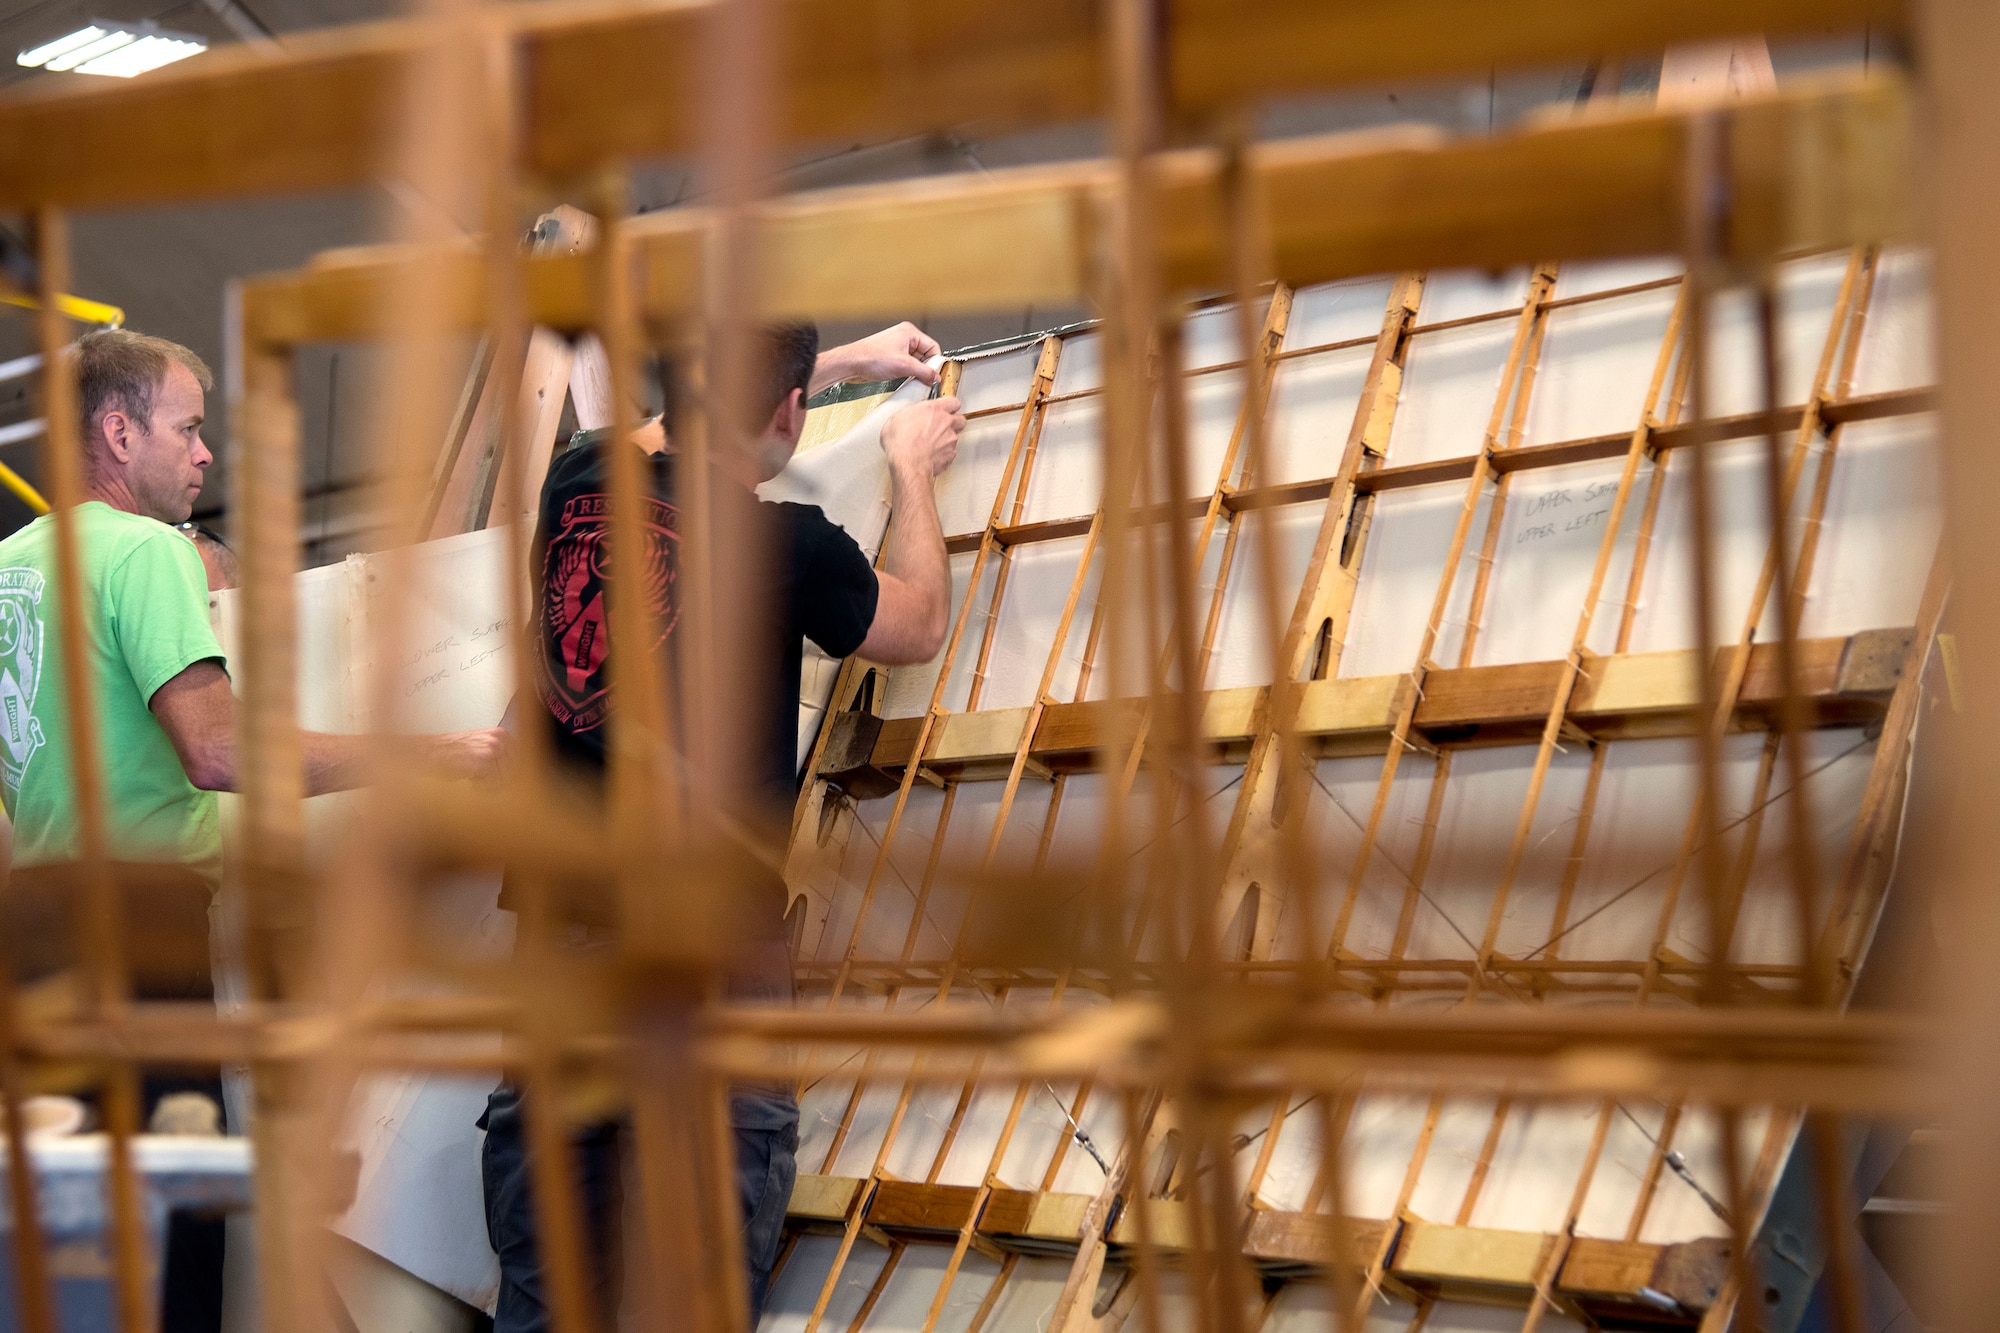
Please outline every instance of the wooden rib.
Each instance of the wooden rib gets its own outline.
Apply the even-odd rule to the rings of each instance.
[[[1797,447],[1799,466],[1811,434],[1816,404],[1831,393],[1847,394],[1869,304],[1876,258],[1872,252],[1857,251],[1851,258],[1835,302],[1810,397],[1801,414]],[[1752,816],[1743,836],[1738,865],[1716,935],[1725,952],[1734,935],[1735,911],[1753,868],[1778,742],[1776,735],[1764,747],[1751,797]],[[1688,843],[1699,834],[1699,809],[1690,816],[1670,887],[1655,928],[1651,954],[1636,1002],[1646,1004],[1660,975],[1659,960],[1674,911],[1674,891],[1694,849]],[[1627,1232],[1635,1238],[1642,1227],[1680,1119],[1679,1102],[1673,1104],[1653,1147]],[[1831,481],[1831,453],[1820,467],[1807,525],[1808,534],[1816,531]],[[1633,587],[1620,627],[1621,647],[1633,620],[1648,541],[1635,545]],[[1766,591],[1762,577],[1745,615],[1740,643],[1748,643],[1761,616]],[[1808,538],[1794,572],[1796,591],[1802,595],[1810,574],[1815,546]],[[1656,470],[1647,504],[1647,521],[1655,513],[1666,470],[1663,462]],[[1719,963],[1711,959],[1711,967],[1731,968],[1726,955]],[[1834,371],[1834,357],[1844,348],[1840,370]],[[1775,576],[1768,554],[1765,571]],[[1783,539],[1782,531],[1773,537],[1773,545]],[[1689,357],[1682,378],[1693,365]]]
[[[418,525],[418,539],[450,533],[437,533],[435,525],[441,511],[447,509],[447,491],[455,480],[468,438],[482,437],[496,402],[487,398],[487,385],[495,354],[491,339],[480,338],[458,404],[448,425],[444,444],[432,475],[429,498]]]
[[[1668,1103],[1657,1138],[1658,1150],[1651,1155],[1630,1215],[1625,1235],[1626,1241],[1637,1241],[1642,1232],[1657,1191],[1664,1167],[1666,1153],[1670,1150],[1683,1115],[1684,1106],[1680,1099],[1676,1098]]]
[[[1872,252],[1860,251],[1851,261],[1815,374],[1814,399],[1830,392],[1843,395],[1851,385],[1878,259]],[[1716,692],[1718,711],[1740,696],[1747,665],[1745,659],[1776,573],[1769,552],[1740,625],[1738,638]],[[1682,847],[1667,885],[1651,953],[1656,959],[1664,943],[1683,879],[1697,855],[1705,797],[1699,793],[1683,837]],[[1813,433],[1810,407],[1802,416],[1786,492],[1788,505],[1807,456]],[[1820,468],[1828,477],[1842,428],[1836,426],[1828,432],[1828,453]],[[1825,496],[1816,483],[1814,503],[1823,513]],[[1721,959],[1710,957],[1711,967],[1728,968],[1727,950]],[[1707,729],[1711,735],[1720,725],[1710,713]],[[1801,560],[1800,567],[1809,578],[1810,560]],[[1840,357],[1837,370],[1833,361],[1837,351]],[[1717,981],[1726,991],[1726,980]]]
[[[1231,478],[1240,468],[1240,485],[1252,485],[1265,472],[1265,415],[1275,382],[1276,365],[1289,325],[1293,294],[1280,283],[1271,294],[1261,334],[1253,336],[1249,307],[1257,280],[1252,255],[1255,227],[1241,167],[1241,149],[1230,156],[1235,168],[1228,175],[1237,261],[1235,306],[1238,338],[1251,368],[1245,376],[1243,398],[1194,549],[1197,566],[1203,560]],[[1195,666],[1188,686],[1206,680],[1242,526],[1232,510]],[[1259,589],[1266,604],[1264,617],[1271,661],[1277,663],[1283,656],[1273,544],[1268,536],[1257,544]],[[1244,1203],[1254,1202],[1272,1157],[1290,1101],[1289,1092],[1275,1102],[1263,1146],[1244,1184]],[[1272,944],[1261,924],[1276,921],[1276,911],[1266,912],[1260,895],[1257,920],[1251,927],[1251,955],[1260,957]],[[1294,884],[1307,885],[1302,829],[1286,840]],[[1218,921],[1233,910],[1224,884],[1225,896],[1217,906]],[[1288,739],[1288,732],[1274,729],[1274,742],[1282,747]]]
[[[1466,542],[1490,467],[1489,456],[1505,412],[1506,391],[1518,374],[1539,309],[1540,300],[1552,286],[1552,275],[1545,269],[1532,279],[1528,298],[1518,316],[1519,322],[1501,377],[1503,387],[1490,416],[1482,453],[1478,456],[1440,572],[1440,579],[1415,657],[1411,690],[1398,710],[1360,844],[1350,867],[1340,908],[1326,954],[1336,959],[1342,950],[1362,884],[1377,841],[1434,648],[1440,632]]]
[[[1546,313],[1556,271],[1550,266],[1537,270],[1519,310],[1509,312],[1518,323],[1499,382],[1482,445],[1482,456],[1489,456],[1502,441],[1501,424],[1511,398],[1516,404],[1512,425],[1504,442],[1510,448],[1517,440],[1546,326]],[[1393,963],[1403,956],[1433,852],[1451,765],[1450,752],[1440,752],[1435,760],[1426,813],[1389,956]],[[1460,665],[1469,665],[1492,562],[1492,553],[1504,508],[1504,477],[1490,514],[1465,634],[1461,644]],[[1391,987],[1383,984],[1376,995],[1377,1006],[1387,1004]],[[1273,1140],[1282,1132],[1282,1122],[1275,1118],[1267,1129]],[[1415,670],[1422,672],[1428,657],[1428,645],[1418,656]],[[1455,559],[1440,574],[1447,583],[1455,576]],[[1479,482],[1469,490],[1469,503],[1476,505]],[[1388,971],[1382,979],[1393,984],[1396,974]],[[1441,594],[1436,604],[1442,606],[1449,594]],[[1317,932],[1308,932],[1306,939],[1317,941]],[[1337,929],[1344,938],[1345,919]],[[1386,1250],[1377,1259],[1386,1264]],[[1344,914],[1352,900],[1343,901]]]
[[[1048,393],[1057,371],[1063,341],[1051,336],[1045,339],[1031,382],[1027,401],[1023,405],[1021,423],[1016,432],[1026,431],[1019,482],[1015,487],[1009,518],[1010,527],[1020,524],[1046,419]],[[1006,588],[1013,568],[1012,543],[1007,542],[1004,528],[994,527],[994,537],[1000,547],[994,589],[990,597],[979,651],[969,683],[967,711],[976,710],[983,691]],[[976,594],[976,589],[968,588],[968,599]]]
[[[995,547],[992,532],[1018,466],[1026,425],[1025,421],[1017,433],[995,495],[986,534],[975,557],[965,597],[940,657],[937,675],[920,728],[914,762],[907,767],[899,786],[858,906],[856,920],[843,956],[843,970],[836,978],[829,1004],[837,1003],[860,945],[861,931],[893,848],[913,783],[922,767],[921,761],[935,727],[945,712],[942,701],[950,680],[951,672],[986,564]],[[814,1333],[816,1318],[805,1333]]]
[[[1401,1222],[1410,1216],[1408,1209],[1428,1155],[1445,1098],[1441,1089],[1432,1093],[1394,1205],[1390,1213],[1392,1223]],[[1357,1303],[1345,1317],[1350,1325],[1361,1323],[1366,1317],[1368,1306],[1382,1290],[1387,1267],[1398,1233],[1397,1225],[1387,1226],[1361,1279]]]
[[[130,993],[118,890],[110,872],[94,672],[86,653],[92,591],[84,580],[78,506],[85,500],[77,391],[68,354],[66,320],[59,297],[70,287],[70,240],[66,215],[46,208],[36,216],[40,286],[39,324],[45,427],[41,460],[52,500],[56,565],[55,591],[60,599],[57,632],[63,658],[59,686],[64,700],[85,914],[83,936],[91,1010],[100,1018],[114,1023],[125,1016]],[[123,1333],[146,1333],[152,1320],[148,1257],[140,1188],[130,1140],[138,1130],[138,1087],[135,1067],[122,1062],[105,1072],[102,1110],[108,1135],[107,1203],[111,1221],[116,1318]]]
[[[1017,514],[1027,491],[1048,388],[1053,381],[1060,355],[1061,340],[1050,336],[1044,344],[996,492],[960,611],[942,655],[924,730],[940,712],[953,661],[982,581],[985,562],[997,548],[995,534],[1012,492],[1019,491],[1013,507]],[[932,853],[904,947],[906,958],[914,951],[929,889],[934,880],[958,790],[955,782],[947,787],[933,838]],[[836,1288],[866,1209],[856,1206],[804,1332],[814,1333]],[[911,783],[921,766],[923,741],[921,732],[917,755],[906,771],[869,880],[874,884],[887,857]],[[880,1179],[915,1088],[914,1072],[905,1081],[870,1173],[871,1183]],[[826,1159],[829,1168],[842,1145],[865,1090],[873,1062],[873,1052],[856,1081]],[[837,1002],[856,954],[869,899],[865,892],[830,1002]],[[984,667],[996,630],[1005,568],[1004,563],[988,608],[977,665]],[[950,958],[938,981],[936,995],[939,1000],[948,996],[957,972],[961,944],[954,943]],[[983,679],[975,673],[967,706],[975,706]],[[960,930],[960,942],[973,917],[969,908]],[[893,1008],[900,992],[892,989],[886,1002]],[[963,1255],[962,1246],[952,1265],[953,1274]],[[974,1080],[968,1079],[964,1086],[968,1096]],[[1051,653],[1052,662],[1059,652],[1059,645]],[[949,387],[956,389],[956,373]]]
[[[1522,325],[1499,386],[1483,450],[1497,461],[1518,448],[1549,323],[1549,301],[1535,299],[1552,295],[1560,269],[1549,265],[1538,276],[1542,280],[1531,288],[1520,314]],[[1496,563],[1496,552],[1510,494],[1511,474],[1502,472],[1494,488],[1468,606],[1457,664],[1461,668],[1471,666]],[[1436,835],[1451,769],[1449,752],[1440,752],[1435,762],[1418,868],[1414,865],[1391,956],[1400,958],[1407,941]],[[1511,399],[1513,409],[1504,435],[1499,426]],[[1428,672],[1427,657],[1420,655],[1414,670]],[[1455,563],[1442,574],[1447,581],[1456,578]],[[1448,604],[1448,594],[1441,594],[1435,603],[1439,609]],[[1467,504],[1477,504],[1477,485],[1469,493]],[[1525,348],[1518,340],[1526,336]]]
[[[1218,473],[1217,485],[1206,503],[1197,502],[1201,517],[1193,557],[1197,568],[1204,559],[1221,509],[1226,507],[1226,495],[1233,469],[1252,466],[1250,447],[1256,443],[1251,432],[1261,429],[1261,417],[1272,383],[1271,357],[1265,356],[1262,387],[1254,394],[1246,376],[1245,395]],[[1238,528],[1233,517],[1221,556],[1222,564],[1212,595],[1201,641],[1195,655],[1194,680],[1205,678],[1226,591],[1228,572],[1232,566]],[[1112,788],[1116,804],[1126,799],[1150,740],[1154,712],[1148,705],[1136,719],[1123,762],[1117,769]],[[1291,303],[1290,289],[1275,288],[1266,312],[1266,334],[1260,345],[1271,346],[1273,321],[1283,320],[1288,326]],[[1077,694],[1079,701],[1084,696],[1089,667],[1102,626],[1107,603],[1101,589]],[[1143,946],[1151,920],[1152,896],[1143,900],[1130,932],[1134,958]],[[1163,828],[1171,828],[1184,780],[1171,782],[1161,797]],[[1173,642],[1162,643],[1151,665],[1155,681],[1164,681],[1176,649]]]
[[[1094,516],[1045,663],[1044,668],[989,835],[982,866],[992,867],[1012,808],[1041,712],[1052,688],[1094,554],[1098,523]],[[997,1180],[997,1175],[1033,1084],[1024,1080],[1018,1085],[977,1192],[919,1333],[933,1333],[975,1230],[981,1209]],[[1002,550],[1002,570],[996,585],[974,690],[983,682],[983,671],[997,628],[1005,576],[1012,563],[1008,553]],[[1056,339],[1051,339],[1029,400],[1046,406],[1054,376]],[[1059,779],[1051,794],[1036,857],[1038,868],[1045,863],[1062,792]],[[1034,446],[1031,442],[1031,453],[1015,495],[1011,520],[1018,524],[1028,492],[1028,471]],[[1046,1172],[1047,1182],[1052,1182],[1070,1140],[1063,1138],[1058,1143]],[[1059,1010],[1069,977],[1065,968],[1052,992],[1050,1008]],[[1079,1089],[1071,1117],[1081,1118],[1091,1085],[1086,1079]],[[961,1097],[961,1105],[972,1095],[973,1081],[968,1079]],[[944,1163],[942,1151],[933,1169],[933,1179]],[[1039,422],[1034,438],[1039,441]]]
[[[1577,621],[1530,775],[1514,837],[1497,883],[1479,954],[1482,971],[1494,952],[1505,908],[1530,840],[1541,793],[1585,654],[1599,599],[1619,539],[1625,512],[1650,434],[1651,417],[1666,380],[1686,305],[1685,296],[1677,299],[1641,412],[1641,419],[1633,432]]]
[[[912,906],[910,923],[902,950],[904,961],[913,958],[942,859],[944,839],[957,798],[957,783],[947,784],[923,874]],[[875,1053],[870,1052],[852,1088],[824,1160],[823,1170],[830,1170],[846,1141],[875,1064]],[[851,971],[864,921],[858,916],[851,939],[842,959],[842,972],[835,975],[838,984]],[[962,369],[962,362],[947,362],[940,376],[940,387],[955,392]],[[955,637],[963,632],[966,611],[978,589],[969,585],[964,606],[952,632]],[[1024,411],[1023,422],[1010,449],[1009,467],[1021,445],[1020,431],[1026,430],[1031,408]],[[885,998],[885,1006],[892,1009],[900,995],[900,987],[891,987]],[[823,727],[815,750],[824,748],[827,729]],[[837,984],[829,1003],[838,1003],[840,988]],[[885,839],[878,852],[885,855],[890,844]],[[885,559],[888,546],[886,534],[880,555]],[[861,821],[858,808],[852,813],[855,823]],[[1000,489],[1003,495],[1008,479],[1003,476]],[[830,1292],[834,1280],[830,1278],[827,1286]],[[941,680],[948,668],[940,668]],[[996,512],[1000,496],[996,495]]]
[[[1521,1333],[1535,1333],[1545,1311],[1555,1304],[1553,1289],[1575,1239],[1575,1229],[1605,1144],[1613,1112],[1613,1105],[1607,1101],[1601,1106],[1589,1146],[1555,1243],[1540,1264],[1528,1313],[1522,1325]]]

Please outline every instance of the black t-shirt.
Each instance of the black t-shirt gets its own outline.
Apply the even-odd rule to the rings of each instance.
[[[753,704],[750,788],[761,822],[785,818],[798,790],[797,740],[802,640],[809,637],[831,657],[845,657],[858,649],[874,619],[879,589],[875,572],[855,541],[816,506],[759,501],[741,485],[716,473],[709,492],[716,523],[749,533],[763,557],[754,562],[753,604],[764,608],[752,642],[760,660],[747,665],[758,692]],[[609,556],[609,487],[602,442],[575,446],[553,463],[543,488],[534,548],[540,693],[559,755],[602,773],[610,708],[604,585]],[[679,526],[677,459],[664,453],[644,459],[651,486],[645,525],[647,595],[672,660],[678,624]]]

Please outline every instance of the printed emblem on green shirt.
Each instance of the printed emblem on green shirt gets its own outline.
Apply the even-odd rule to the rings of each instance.
[[[29,567],[0,569],[0,709],[5,711],[0,723],[0,769],[9,788],[18,789],[30,761],[45,741],[41,726],[33,711],[41,671],[43,638],[40,613],[44,583],[42,573]]]

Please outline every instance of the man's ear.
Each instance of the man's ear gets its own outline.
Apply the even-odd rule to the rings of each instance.
[[[794,388],[774,411],[771,423],[771,430],[781,438],[796,443],[802,434],[806,416],[805,395],[802,389]]]
[[[133,424],[125,413],[113,410],[104,414],[95,432],[96,437],[90,444],[102,447],[120,463],[129,462],[134,429]]]

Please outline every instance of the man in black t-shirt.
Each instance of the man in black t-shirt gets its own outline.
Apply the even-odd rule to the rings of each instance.
[[[650,493],[644,500],[644,588],[667,655],[677,649],[680,510],[693,486],[704,485],[717,530],[749,535],[755,552],[736,588],[760,619],[747,630],[751,653],[747,781],[725,798],[735,816],[779,842],[798,786],[796,740],[803,638],[837,659],[855,653],[885,666],[929,661],[942,648],[950,605],[949,571],[932,485],[954,456],[965,420],[954,397],[906,407],[887,421],[880,438],[892,479],[895,526],[883,570],[875,570],[853,539],[816,506],[759,502],[752,491],[784,468],[800,440],[807,396],[832,383],[913,377],[932,384],[937,343],[908,323],[821,354],[811,325],[765,329],[756,341],[763,360],[757,416],[738,440],[718,442],[710,478],[689,477],[658,424],[641,430],[634,445],[597,440],[578,444],[553,462],[542,492],[534,551],[539,642],[539,707],[522,711],[548,727],[557,754],[586,777],[602,777],[611,710],[605,586],[609,552],[608,448],[643,448]],[[539,1333],[547,1327],[518,1094],[505,1084],[489,1099],[482,1164],[488,1232],[502,1266],[495,1333]],[[788,1088],[733,1088],[731,1105],[752,1317],[761,1309],[795,1172],[798,1110]],[[615,1323],[619,1124],[592,1127],[576,1140],[602,1318]],[[749,915],[765,928],[749,947],[753,958],[727,978],[732,996],[788,1000],[792,975],[783,932],[784,886],[774,877],[743,891],[757,897]]]

